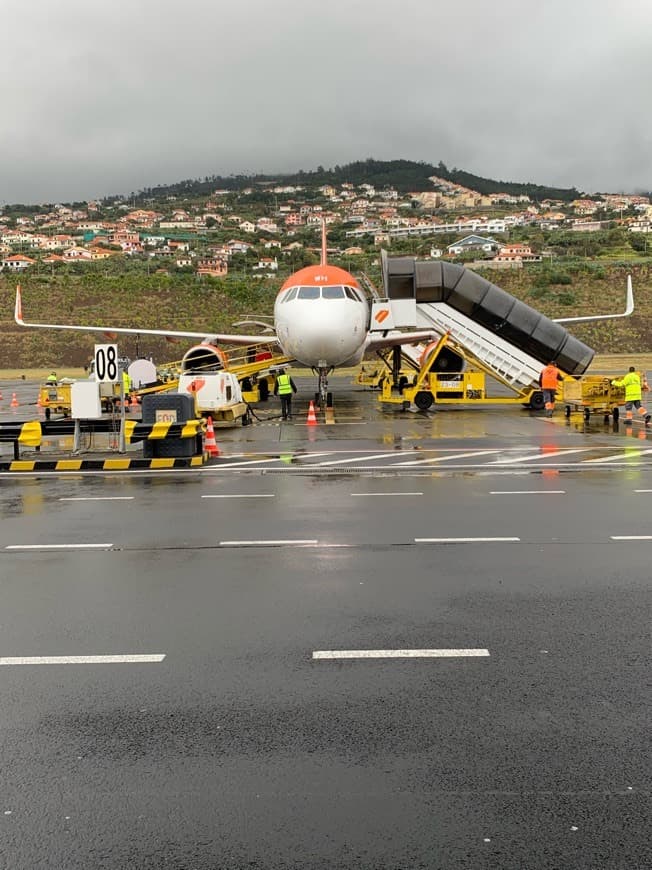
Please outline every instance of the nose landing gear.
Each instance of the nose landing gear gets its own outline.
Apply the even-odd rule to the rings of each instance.
[[[315,395],[315,402],[319,407],[323,409],[332,407],[332,392],[328,392],[328,376],[333,369],[332,367],[329,368],[321,367],[317,369],[313,369],[318,375],[318,391]]]

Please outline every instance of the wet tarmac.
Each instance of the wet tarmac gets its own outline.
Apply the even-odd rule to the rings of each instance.
[[[439,868],[646,868],[652,864],[649,840],[650,796],[649,683],[652,532],[652,445],[644,428],[544,418],[516,408],[442,410],[427,414],[379,409],[375,394],[340,384],[333,423],[306,426],[306,381],[291,422],[279,424],[275,405],[260,406],[257,425],[217,432],[221,455],[211,466],[185,472],[3,476],[0,481],[0,596],[3,765],[0,854],[7,868]]]

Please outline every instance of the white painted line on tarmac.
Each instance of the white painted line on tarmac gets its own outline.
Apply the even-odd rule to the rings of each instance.
[[[7,550],[42,550],[61,549],[65,550],[70,549],[109,549],[113,547],[112,543],[84,543],[78,544],[72,543],[70,544],[44,544],[22,545],[9,545],[4,548]]]
[[[275,546],[288,546],[317,545],[318,539],[273,539],[271,540],[242,540],[220,541],[219,544],[220,547],[252,547]]]
[[[652,493],[652,489],[637,489],[633,491],[636,493]]]
[[[547,452],[540,451],[532,455],[497,460],[491,463],[492,466],[499,465],[513,464],[541,460],[545,460],[559,456],[564,456],[576,453],[589,451],[594,448],[575,448],[567,449],[563,449]]]
[[[424,492],[404,492],[401,491],[397,492],[373,492],[353,493],[349,494],[353,497],[374,497],[378,496],[380,497],[403,496],[423,496]]]
[[[503,452],[499,449],[491,449],[493,450],[472,451],[458,454],[438,456],[433,458],[428,458],[420,460],[406,462],[392,463],[391,467],[407,467],[459,459],[473,457],[473,458]]]
[[[611,536],[611,540],[618,541],[625,541],[648,540],[652,540],[652,535],[625,535],[621,536]]]
[[[271,498],[275,497],[275,493],[266,493],[264,494],[206,494],[201,496],[202,499],[218,499],[222,498],[226,499],[233,498]]]
[[[21,665],[47,665],[70,664],[112,664],[135,663],[157,663],[162,661],[166,658],[166,654],[148,654],[146,655],[101,655],[79,656],[42,656],[20,657],[0,657],[0,665],[4,666]]]
[[[490,657],[489,649],[481,649],[464,648],[460,649],[407,649],[385,650],[333,650],[315,651],[311,654],[313,659],[379,659],[386,658],[390,659],[405,658],[442,658],[473,657]]]
[[[544,494],[565,494],[565,491],[561,490],[529,490],[527,491],[490,491],[489,495],[490,494],[495,495],[519,495]]]
[[[414,538],[415,543],[465,543],[488,542],[520,542],[520,537],[437,537],[435,538]]]
[[[228,460],[219,466],[202,466],[207,470],[218,471],[231,468],[238,467],[267,464],[275,462],[282,462],[282,458],[284,454],[280,454],[274,458],[260,459],[252,458],[246,461],[238,462],[230,462],[226,456],[225,459]],[[320,453],[313,453],[307,454],[297,453],[296,458],[302,460],[302,465],[306,461],[318,456],[330,455],[333,451],[325,451]],[[295,458],[295,452],[288,449],[287,455]]]
[[[597,464],[615,461],[622,459],[637,459],[644,455],[652,453],[652,449],[642,450],[638,450],[630,449],[632,450],[609,457],[605,457],[594,459],[584,460],[582,464]]]
[[[280,456],[266,459],[252,459],[241,462],[230,462],[228,460],[219,466],[205,466],[203,467],[214,471],[223,469],[224,468],[229,468],[253,465],[261,465],[280,461]]]
[[[397,455],[395,450],[389,453],[385,453],[369,455],[363,455],[359,454],[348,458],[337,460],[333,460],[317,463],[316,467],[320,467],[331,466],[354,462],[364,462],[377,459],[391,457]]]
[[[59,501],[69,501],[73,502],[84,501],[117,501],[134,500],[135,496],[105,496],[103,497],[61,497]]]

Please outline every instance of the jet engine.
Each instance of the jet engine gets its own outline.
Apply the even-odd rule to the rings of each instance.
[[[188,350],[182,359],[181,366],[182,374],[202,372],[214,372],[222,370],[228,367],[228,356],[222,349],[215,345],[210,343],[203,343],[193,347]]]

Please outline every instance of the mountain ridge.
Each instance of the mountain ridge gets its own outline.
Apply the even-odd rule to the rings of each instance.
[[[246,186],[293,185],[308,185],[313,186],[348,183],[357,185],[367,183],[377,187],[392,187],[401,192],[418,192],[431,191],[435,188],[429,178],[434,175],[484,194],[505,192],[516,196],[527,195],[533,200],[554,199],[569,202],[580,197],[580,192],[575,188],[565,188],[536,184],[532,182],[509,182],[487,178],[456,168],[450,169],[441,161],[436,165],[421,161],[400,160],[382,161],[370,157],[344,165],[336,165],[329,169],[319,166],[314,170],[300,170],[295,173],[218,175],[206,176],[202,179],[188,179],[169,184],[143,188],[139,191],[130,193],[128,198],[141,202],[147,199],[169,196],[209,195],[217,188],[236,190]]]

